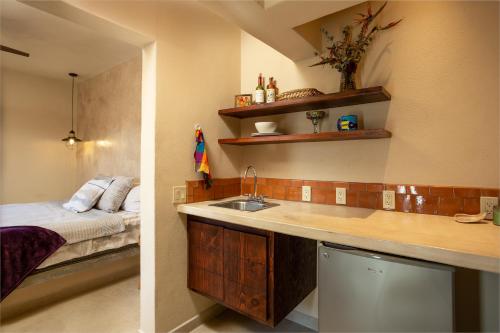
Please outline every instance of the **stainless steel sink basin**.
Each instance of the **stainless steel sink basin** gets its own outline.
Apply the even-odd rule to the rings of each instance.
[[[253,200],[239,199],[235,200],[211,204],[209,206],[214,206],[232,209],[243,211],[253,212],[269,208],[279,206],[279,204],[266,202],[255,201]]]

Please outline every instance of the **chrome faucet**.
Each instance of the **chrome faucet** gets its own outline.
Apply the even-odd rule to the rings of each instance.
[[[243,195],[248,195],[250,200],[257,199],[258,199],[257,194],[257,173],[255,168],[251,165],[249,166],[248,166],[245,172],[242,186],[243,188],[245,183],[246,184],[247,175],[250,169],[254,170],[253,171],[254,179],[254,193],[252,194],[245,194]]]

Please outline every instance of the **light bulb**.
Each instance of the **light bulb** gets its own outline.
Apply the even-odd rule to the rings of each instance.
[[[75,140],[72,138],[71,137],[68,141],[68,144],[71,145],[75,144]]]

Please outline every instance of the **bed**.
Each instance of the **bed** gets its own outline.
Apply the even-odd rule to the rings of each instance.
[[[39,227],[54,232],[65,240],[64,244],[43,260],[30,274],[67,264],[86,258],[90,258],[102,253],[110,253],[126,249],[139,242],[140,220],[140,214],[136,212],[130,212],[121,210],[115,213],[109,213],[95,208],[82,213],[76,213],[63,208],[62,202],[40,202],[38,203],[14,204],[0,205],[0,226],[3,230],[15,227]]]

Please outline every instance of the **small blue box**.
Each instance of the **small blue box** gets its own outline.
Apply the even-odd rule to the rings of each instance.
[[[345,115],[347,116],[342,116],[338,119],[337,124],[337,129],[340,131],[346,131],[357,130],[358,128],[358,117],[355,115]]]

